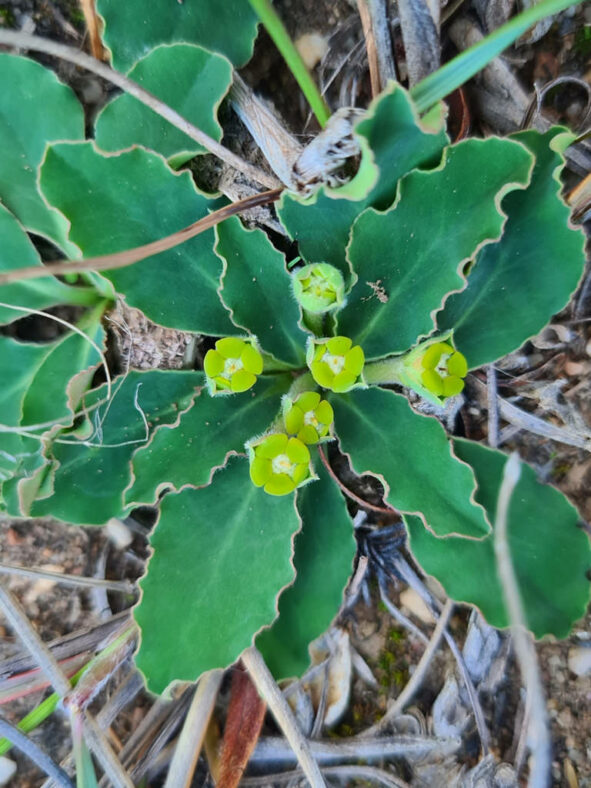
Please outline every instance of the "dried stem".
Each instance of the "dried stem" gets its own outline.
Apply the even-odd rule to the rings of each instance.
[[[499,443],[499,423],[498,400],[498,393],[496,371],[491,363],[487,368],[487,396],[488,418],[488,444],[493,448],[497,448]]]
[[[267,704],[297,757],[298,761],[312,788],[325,788],[325,783],[318,765],[311,752],[310,745],[301,732],[290,708],[265,663],[259,651],[255,647],[251,647],[241,654],[243,662],[260,694]]]
[[[176,746],[165,784],[165,788],[187,788],[191,785],[194,771],[214,706],[223,675],[223,670],[212,670],[201,677],[192,701]]]
[[[494,535],[494,544],[498,575],[502,586],[504,599],[511,624],[515,650],[528,696],[531,711],[530,718],[529,739],[532,755],[529,780],[528,784],[534,788],[544,788],[550,784],[552,752],[546,707],[538,665],[534,647],[527,630],[527,624],[519,589],[511,557],[508,539],[508,512],[512,496],[520,476],[520,461],[517,453],[512,453],[505,466],[498,501]]]
[[[364,36],[369,68],[371,89],[373,99],[380,93],[381,85],[376,47],[376,42],[369,9],[366,0],[357,0],[357,8],[361,21]]]
[[[101,587],[106,589],[128,594],[133,594],[134,590],[134,585],[129,581],[119,581],[96,578],[67,574],[62,574],[57,572],[35,568],[30,568],[4,563],[0,563],[0,574],[16,575],[36,579],[42,578],[52,580],[58,584],[75,586],[92,587]]]
[[[53,782],[62,788],[74,788],[74,784],[70,779],[67,773],[59,766],[34,742],[24,733],[16,727],[4,719],[0,717],[0,735],[10,740],[14,746],[30,759],[53,780]]]
[[[14,282],[61,274],[89,271],[110,270],[124,267],[140,261],[155,254],[171,249],[207,230],[229,217],[251,208],[277,200],[282,192],[279,188],[254,195],[222,208],[186,227],[168,236],[146,244],[116,253],[74,261],[62,260],[43,266],[33,266],[9,271],[0,275],[0,286]]]

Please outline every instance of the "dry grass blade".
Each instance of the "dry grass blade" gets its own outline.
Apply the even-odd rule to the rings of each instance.
[[[0,582],[0,601],[6,616],[21,639],[46,674],[55,690],[60,696],[65,697],[70,690],[70,683],[47,645],[41,640],[18,601],[10,591]],[[125,773],[102,733],[91,716],[84,713],[83,718],[84,733],[88,743],[111,781],[118,788],[133,788],[133,785]],[[70,710],[70,717],[75,716],[77,710]]]
[[[561,427],[544,420],[517,407],[507,400],[497,396],[497,403],[499,415],[511,424],[515,426],[546,438],[591,452],[591,437],[586,434],[578,434],[569,429]],[[479,387],[485,387],[483,383],[474,378]]]
[[[43,771],[51,778],[54,783],[62,788],[74,788],[74,784],[70,779],[67,773],[59,766],[34,742],[24,733],[4,719],[0,719],[0,735],[10,740],[22,753],[26,755]]]
[[[193,774],[203,743],[223,676],[223,671],[219,669],[210,671],[201,677],[183,725],[165,783],[165,788],[188,788],[192,784]]]
[[[371,88],[372,97],[376,97],[379,93],[381,89],[381,84],[376,46],[376,42],[373,28],[368,6],[366,0],[357,0],[357,6],[362,25],[369,67]]]
[[[103,61],[107,60],[106,52],[103,46],[100,33],[101,29],[101,23],[96,11],[95,0],[80,0],[80,5],[88,32],[91,52],[93,56],[99,60]]]
[[[411,788],[407,782],[382,769],[370,766],[347,765],[345,766],[330,766],[324,768],[324,773],[328,776],[332,776],[346,785],[353,785],[374,784],[386,786],[386,788]],[[264,779],[260,777],[243,778],[240,786],[251,786],[259,788],[264,785],[272,785],[294,782],[302,779],[302,771],[291,771],[270,775],[266,775]]]
[[[312,788],[325,788],[325,783],[318,765],[311,752],[311,742],[307,741],[301,732],[290,708],[257,649],[252,646],[243,653],[242,660],[253,681],[287,739],[298,761]]]
[[[38,579],[40,578],[52,580],[59,584],[76,586],[99,587],[127,594],[132,594],[134,590],[134,586],[129,580],[119,581],[102,579],[76,575],[64,574],[57,572],[35,568],[29,568],[2,563],[0,563],[0,574],[14,575]]]
[[[57,660],[67,659],[81,654],[85,652],[91,652],[99,649],[106,640],[121,633],[126,628],[130,615],[128,610],[117,614],[108,620],[90,629],[79,630],[51,642],[45,645]],[[0,682],[11,676],[34,670],[38,664],[34,658],[28,655],[24,655],[11,658],[0,663]]]
[[[426,758],[438,759],[455,753],[461,748],[462,742],[457,737],[439,738],[432,736],[410,735],[395,735],[363,740],[359,737],[352,737],[335,741],[326,740],[309,741],[308,745],[315,759],[322,765],[335,764],[354,759],[358,761],[381,761],[392,759],[405,759],[414,764]],[[260,739],[251,759],[251,764],[294,764],[297,759],[289,744],[279,737],[267,737]]]
[[[499,493],[494,534],[494,545],[497,562],[497,571],[503,590],[504,599],[511,624],[515,650],[527,692],[530,711],[529,741],[532,755],[528,785],[534,788],[544,788],[550,784],[552,752],[547,713],[536,654],[531,638],[527,631],[527,624],[513,565],[508,540],[508,515],[511,499],[520,476],[520,461],[517,453],[513,453],[508,459],[503,472],[503,479]]]
[[[222,746],[219,758],[219,775],[216,780],[216,788],[235,788],[240,781],[251,754],[259,738],[266,711],[266,705],[246,672],[239,667],[234,672],[232,677],[231,696],[226,721]]]
[[[249,209],[279,199],[282,189],[275,189],[249,197],[218,210],[190,225],[168,236],[141,246],[119,252],[76,261],[61,260],[44,266],[33,266],[9,271],[0,275],[0,286],[13,282],[75,272],[110,270],[125,267],[181,244],[207,230],[229,217]]]
[[[398,5],[402,35],[405,48],[407,65],[410,87],[414,86],[438,68],[440,63],[439,18],[439,3],[435,4],[426,0],[399,0]]]

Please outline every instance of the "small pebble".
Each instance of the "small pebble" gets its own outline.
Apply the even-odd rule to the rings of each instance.
[[[572,377],[581,375],[585,372],[586,368],[584,364],[577,362],[571,361],[567,361],[564,366],[564,370],[568,376]]]
[[[106,523],[105,530],[108,537],[116,549],[123,550],[129,546],[133,540],[133,535],[131,531],[124,522],[117,518],[112,518]]]
[[[583,676],[591,673],[591,647],[577,646],[569,648],[568,657],[568,664],[569,670],[577,676]]]
[[[296,40],[295,45],[305,64],[308,69],[313,69],[324,56],[328,50],[328,43],[327,38],[318,33],[306,33]]]
[[[416,591],[410,587],[400,593],[400,604],[403,607],[417,618],[425,623],[430,624],[434,623],[434,618],[426,604]]]
[[[0,785],[2,786],[7,784],[12,778],[15,775],[17,767],[16,763],[10,759],[4,756],[0,756]]]

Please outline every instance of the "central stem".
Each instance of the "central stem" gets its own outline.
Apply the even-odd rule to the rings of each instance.
[[[403,363],[402,356],[394,356],[382,360],[366,363],[363,370],[363,375],[367,383],[379,385],[380,384],[394,384],[401,383],[400,373]]]

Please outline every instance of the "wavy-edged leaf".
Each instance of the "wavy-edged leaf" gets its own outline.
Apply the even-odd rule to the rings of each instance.
[[[202,373],[157,370],[146,372],[129,372],[126,376],[116,380],[110,402],[106,401],[106,386],[94,389],[84,397],[81,413],[87,413],[94,431],[83,440],[65,431],[57,437],[65,442],[55,441],[51,448],[51,456],[56,462],[52,496],[34,502],[30,513],[32,517],[50,515],[66,521],[79,524],[99,525],[124,511],[123,492],[131,480],[131,458],[135,450],[147,441],[156,424],[174,423],[180,410],[187,407],[194,395],[194,390],[202,381]]]
[[[430,124],[420,121],[407,92],[395,83],[390,83],[388,87],[370,106],[366,115],[354,130],[361,140],[363,152],[362,163],[358,174],[347,186],[340,189],[321,188],[310,198],[305,200],[285,191],[277,209],[281,220],[291,237],[298,242],[301,255],[308,262],[327,262],[336,266],[348,277],[350,272],[345,253],[351,227],[355,219],[367,206],[386,207],[395,199],[398,180],[414,168],[437,165],[448,139],[443,127],[443,117],[433,118]]]
[[[335,412],[335,425],[342,449],[348,454],[357,473],[371,473],[379,477],[386,485],[386,498],[390,504],[401,512],[419,514],[428,527],[439,536],[455,533],[477,538],[484,536],[491,530],[481,506],[472,501],[476,484],[472,470],[452,454],[451,445],[440,423],[434,418],[416,414],[404,397],[391,391],[374,387],[366,390],[355,390],[343,395],[329,396]]]
[[[348,255],[358,279],[350,292],[346,307],[338,314],[338,333],[350,336],[363,347],[367,359],[407,350],[422,336],[428,335],[434,328],[435,315],[450,292],[460,290],[465,282],[461,272],[462,265],[484,244],[500,237],[506,216],[500,211],[500,200],[508,192],[528,184],[533,158],[521,144],[498,138],[470,139],[446,149],[441,166],[434,170],[412,172],[402,180],[396,205],[382,213],[369,209],[354,223]]]
[[[41,187],[47,199],[64,214],[71,223],[70,238],[87,257],[120,251],[147,243],[176,232],[207,215],[212,203],[196,189],[189,173],[175,174],[160,155],[137,148],[117,155],[102,155],[92,142],[75,144],[56,144],[49,147],[41,172]],[[150,257],[132,266],[104,272],[118,291],[125,294],[127,303],[140,309],[152,320],[162,325],[208,334],[221,335],[232,331],[234,327],[217,294],[221,264],[213,250],[214,230],[209,230],[172,249]]]
[[[72,417],[72,402],[67,383],[76,375],[85,373],[79,381],[79,391],[89,385],[96,363],[100,360],[97,352],[88,340],[76,333],[69,333],[55,342],[47,344],[33,344],[17,342],[7,337],[0,337],[0,372],[3,382],[1,399],[2,425],[9,429],[20,428],[22,433],[0,430],[0,481],[4,481],[2,492],[6,509],[11,515],[22,515],[18,489],[21,482],[30,478],[48,461],[42,455],[43,444],[41,438],[53,425],[70,424]],[[105,334],[100,324],[100,313],[96,311],[88,316],[78,325],[98,347],[102,346]]]
[[[263,349],[281,361],[294,366],[302,366],[305,362],[306,333],[299,328],[300,310],[292,293],[290,276],[286,269],[284,255],[274,248],[264,232],[259,229],[247,230],[237,217],[231,217],[216,227],[216,251],[224,263],[221,294],[223,301],[231,312],[233,322],[257,337]]]
[[[24,426],[49,422],[53,420],[62,420],[72,415],[67,387],[70,380],[81,371],[88,370],[87,376],[81,384],[83,388],[90,383],[95,367],[101,361],[97,351],[88,340],[77,333],[71,333],[52,345],[40,364],[36,367],[34,376],[23,399],[21,424]],[[100,323],[100,312],[88,315],[88,321],[84,319],[77,325],[98,347],[102,347],[105,337],[105,332]]]
[[[91,305],[97,302],[101,297],[94,289],[85,287],[71,287],[53,277],[22,281],[0,286],[0,302],[29,309],[41,310],[59,304],[74,304]],[[0,272],[37,265],[42,266],[40,258],[35,248],[17,220],[5,207],[0,204],[0,237],[2,241],[0,248]],[[24,316],[23,311],[0,306],[0,323],[9,323]]]
[[[530,337],[538,333],[554,314],[564,307],[582,275],[585,262],[583,233],[568,226],[570,210],[561,197],[560,173],[564,165],[563,149],[573,138],[562,129],[556,127],[543,134],[533,130],[515,134],[512,138],[526,146],[537,157],[531,181],[525,192],[506,195],[501,208],[509,215],[502,238],[496,243],[486,246],[481,250],[469,275],[467,289],[449,298],[437,321],[442,331],[453,329],[455,342],[472,368],[489,363],[514,350]]]
[[[18,342],[9,337],[0,336],[0,377],[3,383],[0,389],[0,409],[2,426],[0,428],[0,483],[22,473],[24,465],[34,457],[40,457],[42,446],[38,439],[26,437],[6,430],[20,427],[22,416],[22,406],[28,389],[35,375],[36,369],[51,350],[51,346]],[[7,494],[3,486],[3,497]]]
[[[228,666],[251,644],[256,633],[277,616],[277,594],[293,580],[292,547],[293,537],[300,527],[293,496],[273,497],[253,485],[249,476],[248,462],[243,458],[231,458],[226,467],[216,472],[210,485],[166,496],[162,503],[160,518],[151,539],[153,551],[146,576],[141,581],[142,597],[133,614],[143,633],[135,663],[145,676],[150,690],[161,693],[174,680],[194,681],[206,670]]]
[[[82,108],[71,89],[59,81],[53,72],[28,58],[0,53],[0,72],[3,76],[0,97],[0,200],[18,219],[24,227],[53,241],[67,254],[76,256],[78,251],[67,239],[67,223],[61,215],[45,203],[38,189],[37,170],[42,161],[46,144],[55,140],[68,139],[79,140],[84,138],[84,120]]]
[[[577,527],[578,515],[576,510],[561,493],[553,487],[539,483],[532,468],[522,463],[520,477],[510,501],[507,529],[508,543],[528,626],[537,638],[550,633],[559,638],[566,637],[575,621],[584,615],[590,596],[590,585],[586,575],[591,565],[591,549],[589,539],[583,530]],[[476,605],[492,626],[506,627],[509,622],[497,573],[493,534],[483,541],[476,541],[459,537],[438,538],[427,532],[417,517],[406,517],[413,554],[426,573],[433,575],[440,581],[451,598]],[[505,454],[465,440],[454,440],[456,453],[473,467],[478,485],[476,497],[486,509],[492,522],[495,521],[498,495],[507,458]]]
[[[213,397],[203,388],[190,408],[180,416],[179,422],[168,427],[164,426],[156,430],[150,443],[136,452],[133,459],[133,484],[126,494],[127,503],[153,503],[163,488],[171,486],[177,490],[186,485],[199,486],[209,482],[214,469],[223,465],[228,454],[243,452],[245,442],[265,431],[279,412],[281,397],[288,389],[292,378],[286,375],[260,378],[252,389],[238,395]]]
[[[285,589],[279,598],[279,617],[271,627],[258,635],[256,645],[263,655],[267,665],[277,679],[300,675],[309,667],[310,659],[308,645],[326,630],[336,615],[342,601],[342,595],[350,576],[356,548],[351,519],[342,496],[317,457],[314,463],[318,480],[297,490],[297,508],[302,519],[302,529],[296,537],[294,563],[297,575],[294,584]]]
[[[181,115],[215,140],[221,141],[222,129],[217,120],[217,109],[230,87],[232,79],[232,66],[225,57],[191,44],[174,44],[158,46],[134,65],[128,76],[152,94],[164,101]],[[105,151],[116,151],[139,144],[163,154],[175,169],[194,156],[205,151],[200,145],[129,94],[122,94],[106,105],[97,118],[95,130],[95,139],[98,146]]]
[[[189,0],[171,3],[166,0],[152,0],[147,4],[142,0],[98,0],[97,9],[104,21],[103,40],[111,52],[114,67],[121,71],[127,71],[135,62],[158,44],[184,42],[198,44],[225,55],[237,67],[243,65],[251,57],[254,42],[257,32],[257,18],[249,3],[244,0]]]

